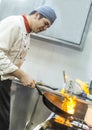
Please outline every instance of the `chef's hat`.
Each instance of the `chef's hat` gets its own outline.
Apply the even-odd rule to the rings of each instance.
[[[45,6],[47,5],[43,6],[42,6],[34,10],[35,11],[39,12],[41,14],[46,18],[50,20],[51,24],[53,24],[53,23],[57,17],[55,12],[54,9],[53,9],[49,6]]]

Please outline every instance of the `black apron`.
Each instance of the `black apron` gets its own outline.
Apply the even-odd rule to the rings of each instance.
[[[9,126],[10,114],[10,92],[11,82],[13,81],[9,80],[3,80],[5,81],[0,81],[0,130],[9,130]]]

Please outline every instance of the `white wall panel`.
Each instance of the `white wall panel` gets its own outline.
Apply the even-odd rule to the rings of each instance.
[[[91,0],[54,0],[34,0],[36,1],[30,0],[3,0],[1,1],[0,2],[0,19],[2,19],[10,15],[14,15],[27,13],[27,14],[31,12],[33,9],[38,7],[42,5],[48,5],[53,7],[56,11],[57,15],[57,19],[54,24],[53,24],[51,28],[50,28],[46,31],[41,33],[34,38],[40,38],[40,40],[42,40],[53,43],[66,46],[78,48],[78,49],[83,48],[83,44],[84,46],[86,36],[91,19],[92,13],[91,4]]]

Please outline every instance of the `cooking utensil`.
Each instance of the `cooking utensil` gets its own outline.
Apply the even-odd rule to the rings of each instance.
[[[41,82],[36,82],[36,85],[45,86],[43,87],[49,88],[53,90],[58,90],[58,88],[52,87]]]
[[[53,90],[58,90],[58,88],[52,87],[41,82],[36,82],[35,80],[35,84],[41,86],[43,86],[43,90],[45,88],[47,88]],[[23,84],[19,81],[21,80],[15,79],[13,82],[17,83],[21,85]],[[45,89],[45,90],[46,90],[47,89]]]
[[[63,102],[62,99],[61,99],[57,96],[51,93],[44,93],[43,97],[43,101],[46,106],[52,111],[54,112],[58,115],[66,117],[73,115],[68,113],[64,111],[63,111],[61,107]]]
[[[62,104],[62,99],[61,98],[63,97],[60,97],[54,94],[47,92],[42,93],[40,89],[39,89],[37,85],[36,86],[36,87],[40,95],[42,95],[43,101],[46,106],[52,111],[59,115],[64,116],[65,117],[73,115],[71,114],[70,114],[62,110],[61,106]]]
[[[66,75],[64,70],[63,72],[63,77],[65,85],[67,83],[66,79]]]

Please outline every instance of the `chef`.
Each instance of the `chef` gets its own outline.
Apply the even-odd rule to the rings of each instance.
[[[31,76],[30,76],[20,68],[22,64],[24,61],[27,51],[29,47],[30,41],[30,33],[32,32],[37,33],[43,31],[44,31],[51,26],[54,22],[56,18],[56,14],[54,10],[50,7],[45,5],[46,6],[42,6],[34,10],[28,15],[10,16],[0,21],[0,130],[8,130],[9,128],[10,110],[10,89],[11,83],[12,81],[15,77],[19,79],[21,83],[25,86],[29,86],[33,88],[35,87],[35,83]]]

